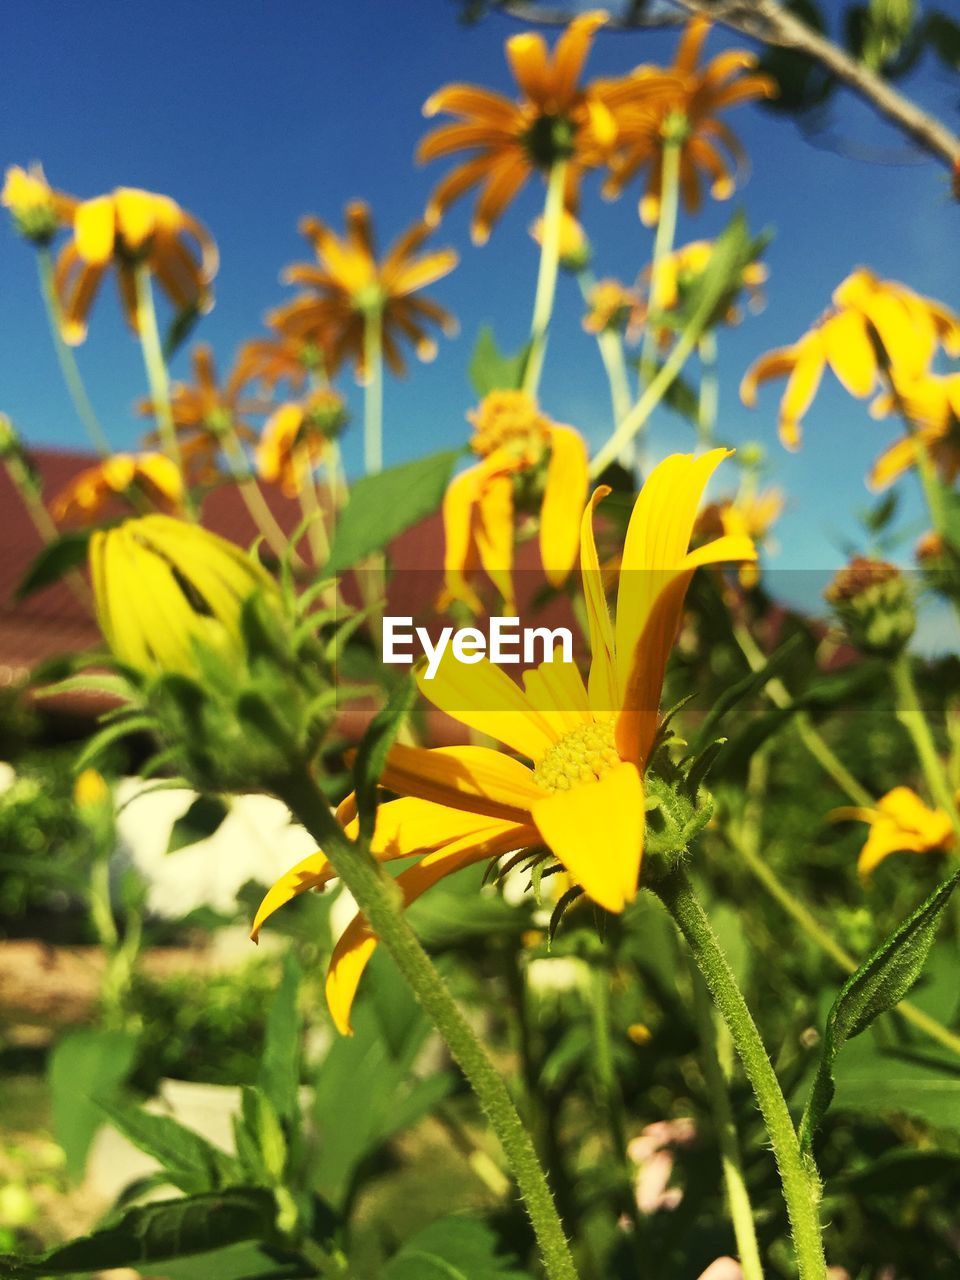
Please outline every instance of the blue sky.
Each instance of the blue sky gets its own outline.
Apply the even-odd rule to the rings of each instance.
[[[418,171],[411,157],[425,126],[419,107],[435,87],[454,78],[510,90],[502,42],[518,25],[498,17],[464,28],[453,0],[366,0],[346,5],[324,0],[163,0],[83,0],[14,0],[0,18],[6,69],[0,83],[4,164],[42,160],[52,183],[84,197],[125,184],[169,193],[203,220],[219,242],[222,259],[215,309],[197,329],[226,366],[240,341],[258,331],[264,311],[290,294],[277,280],[283,264],[308,256],[295,227],[305,211],[339,224],[345,201],[358,195],[370,201],[384,241],[416,219],[444,164]],[[772,472],[791,497],[779,530],[778,568],[801,569],[838,563],[837,540],[856,534],[855,510],[869,501],[862,475],[896,428],[875,423],[828,378],[809,416],[803,451],[789,456],[775,440],[778,384],[767,389],[753,413],[740,406],[736,384],[756,354],[797,337],[829,302],[830,291],[858,263],[960,306],[956,243],[960,208],[951,201],[944,168],[910,153],[902,137],[845,94],[832,110],[832,134],[881,151],[888,162],[870,165],[807,142],[793,123],[748,105],[728,116],[752,156],[751,178],[732,201],[680,220],[680,241],[715,235],[740,205],[756,231],[769,225],[777,234],[766,255],[771,271],[767,308],[721,336],[720,432],[734,440],[760,439],[768,446]],[[491,322],[503,347],[519,346],[527,335],[537,253],[526,232],[543,196],[533,183],[482,250],[469,245],[467,203],[454,208],[435,240],[461,250],[461,266],[431,291],[464,324],[460,339],[442,344],[440,359],[387,386],[386,452],[388,464],[464,440],[471,398],[465,372],[479,325]],[[83,439],[59,380],[35,283],[33,253],[4,223],[0,230],[1,404],[33,444],[80,445]],[[564,278],[542,389],[543,407],[599,444],[608,429],[608,394],[596,347],[580,328],[581,308],[575,282]],[[95,404],[117,446],[133,445],[141,426],[130,408],[144,389],[139,351],[123,327],[111,291],[98,302],[79,360]],[[582,212],[597,251],[597,272],[630,279],[649,257],[651,234],[638,223],[635,194],[608,205],[590,188]],[[676,33],[600,34],[589,72],[615,75],[643,61],[670,61]],[[956,124],[957,87],[941,66],[926,62],[909,84],[910,92]],[[654,448],[658,453],[694,447],[690,427],[665,411],[654,425]],[[711,35],[710,53],[741,42],[718,30]],[[905,506],[905,523],[922,521],[912,488]],[[356,428],[347,446],[348,464],[360,457]]]

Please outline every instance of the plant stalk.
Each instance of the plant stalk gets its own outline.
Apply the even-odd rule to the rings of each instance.
[[[553,309],[558,275],[560,243],[566,177],[568,165],[567,160],[555,160],[548,175],[543,217],[539,269],[531,324],[530,347],[524,371],[523,390],[536,399],[538,392]]]
[[[904,649],[889,665],[896,698],[898,719],[910,735],[930,793],[936,804],[946,812],[950,819],[956,836],[960,839],[960,816],[953,791],[949,783],[945,767],[938,751],[918,694],[908,652]]]

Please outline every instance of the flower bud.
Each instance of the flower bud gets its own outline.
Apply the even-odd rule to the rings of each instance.
[[[110,799],[110,790],[102,775],[96,769],[86,768],[75,778],[73,793],[74,802],[80,811],[93,811],[97,810]]]
[[[900,570],[887,562],[856,555],[847,567],[839,571],[825,593],[825,597],[846,629],[851,641],[865,653],[892,658],[901,652],[914,632],[916,617],[912,593]]]
[[[264,569],[238,547],[199,526],[155,513],[93,534],[90,546],[90,561],[98,620],[112,652],[121,662],[148,676],[175,673],[200,678],[211,657],[228,666],[243,666],[246,655],[240,619],[246,602],[257,593],[267,602],[280,601],[277,586]]]
[[[15,227],[20,235],[38,245],[48,245],[63,221],[62,198],[51,189],[39,165],[34,165],[28,170],[16,165],[7,168],[0,201],[11,213]]]

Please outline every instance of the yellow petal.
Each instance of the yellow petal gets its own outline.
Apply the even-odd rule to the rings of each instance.
[[[318,851],[299,861],[290,871],[283,874],[270,888],[260,903],[251,928],[251,938],[256,942],[266,920],[282,907],[304,892],[324,887],[336,874],[324,853]]]
[[[482,485],[476,510],[475,533],[477,550],[483,568],[502,596],[505,615],[516,612],[512,576],[514,541],[513,508],[513,480],[511,474],[497,474],[487,478]]]
[[[599,486],[594,492],[581,520],[581,571],[588,622],[591,653],[592,657],[588,681],[590,707],[596,711],[613,711],[619,708],[620,702],[615,657],[614,633],[605,596],[593,531],[593,514],[599,502],[612,491],[606,486]]]
[[[592,719],[586,690],[576,664],[562,662],[562,650],[558,647],[553,654],[553,661],[542,663],[536,668],[525,671],[523,677],[525,693],[532,704],[549,724],[558,738],[575,730]]]
[[[547,94],[550,71],[545,41],[539,33],[525,32],[507,39],[505,49],[506,55],[515,79],[525,96],[538,106],[544,103]]]
[[[757,390],[758,384],[769,379],[784,376],[792,370],[797,360],[797,348],[793,346],[776,349],[760,357],[747,371],[740,384],[740,398],[747,407],[754,408],[757,403]]]
[[[877,376],[877,367],[875,351],[861,315],[849,309],[831,317],[825,322],[821,330],[826,356],[835,374],[849,393],[859,399],[869,395]]]
[[[882,491],[900,477],[906,470],[915,465],[917,456],[917,439],[912,436],[907,436],[895,442],[877,458],[868,476],[869,487],[875,491]]]
[[[90,265],[105,265],[113,254],[115,231],[115,209],[113,200],[109,195],[83,202],[77,207],[74,219],[74,228],[76,249],[82,259]]]
[[[825,354],[820,333],[815,330],[805,336],[796,347],[797,359],[787,384],[781,406],[781,418],[783,422],[799,423],[812,402],[822,377],[825,360]]]
[[[117,229],[122,237],[126,248],[135,251],[139,250],[154,231],[156,224],[155,198],[149,193],[140,189],[121,188],[116,191],[114,199],[116,211]]]
[[[530,805],[542,795],[529,768],[498,750],[476,746],[424,749],[397,743],[392,747],[380,782],[385,788],[470,812],[513,821],[526,821]]]
[[[550,457],[547,469],[540,521],[540,551],[545,574],[549,582],[556,587],[562,586],[575,562],[578,548],[580,519],[583,513],[589,479],[587,448],[580,434],[571,427],[554,424],[550,428]]]
[[[608,911],[619,913],[636,895],[643,846],[644,824],[643,788],[639,772],[632,764],[624,763],[616,767],[595,783],[589,783],[549,795],[534,806],[533,817],[541,836],[574,880],[590,898]],[[599,828],[603,833],[602,840],[597,837]]]
[[[423,668],[419,668],[415,674],[420,691],[428,701],[460,722],[492,737],[532,760],[539,761],[556,741],[555,737],[519,687],[503,671],[484,658],[477,665],[460,664],[449,647],[441,657],[434,679],[426,680]]]

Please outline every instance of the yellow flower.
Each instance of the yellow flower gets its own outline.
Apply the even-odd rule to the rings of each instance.
[[[960,373],[942,375],[928,374],[911,381],[894,376],[892,390],[881,394],[870,407],[871,417],[882,418],[895,411],[902,413],[913,429],[911,434],[897,441],[880,456],[872,468],[869,478],[871,488],[881,490],[887,487],[916,462],[919,448],[925,448],[945,483],[952,485],[960,474]]]
[[[769,379],[790,374],[780,408],[779,432],[784,446],[795,450],[801,441],[801,419],[812,402],[828,364],[847,391],[856,398],[865,398],[877,387],[883,375],[909,380],[925,374],[940,344],[952,356],[960,355],[960,318],[942,304],[919,295],[898,282],[881,280],[862,267],[847,277],[833,293],[833,306],[794,344],[766,353],[753,364],[742,380],[739,394],[748,408],[756,405],[758,384]]]
[[[17,230],[26,238],[40,245],[49,244],[59,228],[70,225],[77,203],[75,198],[51,188],[40,165],[34,163],[28,170],[20,166],[7,167],[3,188],[0,192],[0,204],[10,210]]]
[[[875,807],[844,807],[833,810],[828,817],[832,821],[858,820],[867,823],[871,828],[858,860],[858,873],[867,878],[881,861],[895,852],[929,853],[950,850],[956,841],[950,818],[943,810],[928,808],[911,788],[899,785],[879,799]]]
[[[268,403],[243,396],[246,379],[243,370],[237,366],[220,386],[212,351],[208,344],[198,344],[192,352],[193,384],[174,382],[170,390],[170,406],[175,430],[178,437],[182,464],[195,484],[213,484],[220,476],[218,458],[222,448],[224,435],[230,431],[243,440],[255,440],[257,432],[247,418],[266,411]],[[147,398],[139,404],[139,413],[156,417],[156,406]],[[142,438],[145,445],[156,446],[161,437],[158,431],[151,431]]]
[[[90,542],[89,559],[99,625],[113,654],[123,663],[146,674],[180,673],[191,676],[200,675],[199,648],[211,651],[228,663],[241,661],[245,653],[240,623],[243,607],[256,592],[273,599],[279,589],[260,564],[234,544],[192,523],[157,514],[129,520],[113,528],[95,532]]]
[[[588,455],[585,443],[575,428],[555,423],[540,412],[533,397],[520,390],[490,391],[476,411],[467,415],[475,427],[471,447],[482,461],[453,478],[442,503],[445,535],[445,589],[440,606],[459,599],[479,614],[483,607],[468,579],[479,564],[501,593],[507,614],[515,610],[512,574],[514,543],[514,509],[519,483],[526,478],[542,478],[542,495],[531,494],[539,506],[541,559],[548,582],[557,587],[564,583],[577,557],[577,527],[586,499],[588,480]]]
[[[77,807],[82,810],[89,810],[101,807],[110,798],[110,790],[102,775],[96,769],[88,768],[81,771],[77,776],[74,783],[73,794],[74,801]]]
[[[234,368],[235,375],[241,384],[257,383],[271,393],[284,381],[292,392],[300,392],[310,374],[325,372],[327,363],[324,352],[312,343],[280,335],[267,338],[252,339],[244,343],[237,355]]]
[[[219,265],[216,245],[200,222],[167,196],[131,188],[118,188],[114,192],[78,204],[73,215],[73,238],[64,246],[57,263],[55,279],[63,313],[62,329],[65,340],[75,346],[86,338],[88,314],[103,278],[111,265],[115,268],[122,306],[132,330],[140,331],[135,278],[136,267],[143,263],[179,312],[194,308],[206,312],[213,306],[210,286]]]
[[[718,200],[728,199],[735,190],[737,169],[743,166],[744,156],[736,136],[717,116],[721,111],[746,101],[775,96],[777,84],[765,74],[748,74],[756,65],[756,56],[742,49],[721,53],[701,68],[696,64],[712,23],[698,16],[687,24],[672,65],[664,76],[649,66],[639,67],[627,81],[633,90],[622,95],[615,111],[617,131],[617,155],[604,190],[608,196],[618,195],[639,170],[649,165],[646,192],[640,203],[641,220],[647,225],[655,225],[660,215],[664,143],[671,139],[679,145],[679,182],[684,205],[691,212],[697,212],[701,204],[701,173],[711,179],[711,195]]]
[[[489,660],[463,666],[448,652],[432,681],[417,677],[422,694],[467,727],[496,739],[529,763],[488,747],[417,748],[396,744],[391,750],[381,784],[402,797],[378,807],[372,848],[380,861],[416,856],[420,860],[396,880],[407,904],[444,877],[470,864],[518,850],[547,848],[586,895],[609,912],[621,912],[637,892],[644,836],[644,772],[655,740],[664,670],[680,621],[686,588],[697,567],[723,560],[753,558],[755,550],[747,538],[723,538],[692,553],[687,548],[703,489],[727,450],[715,450],[703,456],[673,455],[654,469],[637,499],[626,535],[615,620],[611,620],[602,588],[593,531],[593,508],[610,490],[598,487],[581,521],[581,564],[593,659],[586,687],[575,665],[556,661],[525,672],[523,690]],[[327,980],[327,997],[337,1028],[348,1033],[350,1010],[359,979],[377,940],[359,915],[337,943]],[[283,876],[265,896],[254,921],[254,937],[270,914],[303,891],[325,885],[333,874],[324,854],[318,851]],[[351,796],[337,812],[349,835],[356,834],[355,802]]]
[[[302,220],[300,229],[316,250],[318,264],[294,264],[284,271],[285,282],[307,286],[308,291],[271,313],[267,321],[285,337],[312,344],[328,358],[327,374],[333,375],[346,358],[352,361],[361,380],[365,375],[364,335],[367,315],[378,312],[382,318],[384,355],[392,371],[400,377],[406,372],[399,340],[412,342],[421,361],[434,359],[438,344],[427,332],[427,325],[437,325],[447,337],[457,333],[456,321],[445,309],[418,294],[423,288],[448,275],[458,263],[458,255],[450,248],[417,255],[431,229],[424,223],[415,224],[399,237],[378,263],[369,207],[357,200],[346,207],[347,233],[342,239],[315,217]]]
[[[634,336],[640,327],[642,315],[641,299],[637,291],[628,288],[616,279],[608,278],[597,282],[589,292],[589,309],[582,322],[584,330],[590,333],[599,334],[607,330],[627,331],[629,337]]]
[[[724,536],[746,537],[759,548],[768,540],[772,528],[783,512],[785,505],[785,496],[778,488],[773,487],[759,492],[747,492],[706,506],[696,522],[695,533],[697,542]],[[739,571],[740,584],[746,589],[756,586],[759,579],[758,562],[752,561],[742,565]]]
[[[583,170],[604,163],[617,137],[614,109],[623,82],[609,80],[583,85],[579,81],[596,32],[608,15],[598,10],[578,15],[561,34],[551,55],[541,34],[526,32],[507,39],[505,52],[521,96],[518,102],[478,86],[455,83],[441,88],[424,104],[424,115],[430,117],[443,113],[457,118],[433,130],[421,142],[416,157],[421,163],[466,151],[470,156],[453,168],[432,192],[425,217],[436,225],[450,204],[473,188],[480,188],[471,225],[472,240],[479,245],[486,243],[493,226],[535,171],[548,172],[559,159],[568,161],[566,207],[575,209]],[[654,77],[632,91],[639,97],[658,91],[660,78]]]
[[[684,294],[706,272],[716,244],[708,239],[687,244],[664,256],[649,273],[649,306],[653,313],[669,312],[678,306]],[[759,262],[751,262],[744,267],[740,282],[747,292],[751,309],[760,309],[764,301],[762,289],[768,278],[767,266]],[[723,300],[722,321],[730,325],[738,323],[741,315],[734,298],[728,295]]]
[[[562,269],[575,273],[582,271],[588,266],[592,255],[592,248],[580,221],[567,209],[561,211],[558,259]],[[536,244],[542,247],[543,240],[544,220],[541,214],[531,226],[530,233]]]
[[[278,483],[285,495],[296,498],[307,475],[328,456],[331,439],[335,439],[346,423],[347,413],[342,397],[331,389],[319,388],[302,401],[286,403],[278,407],[267,421],[256,451],[256,463],[259,477],[267,483]]]
[[[75,518],[89,523],[104,513],[115,498],[129,494],[142,496],[152,505],[164,510],[178,509],[183,497],[183,482],[176,465],[164,455],[154,452],[134,454],[121,453],[82,471],[72,479],[50,504],[51,514],[58,523]]]

